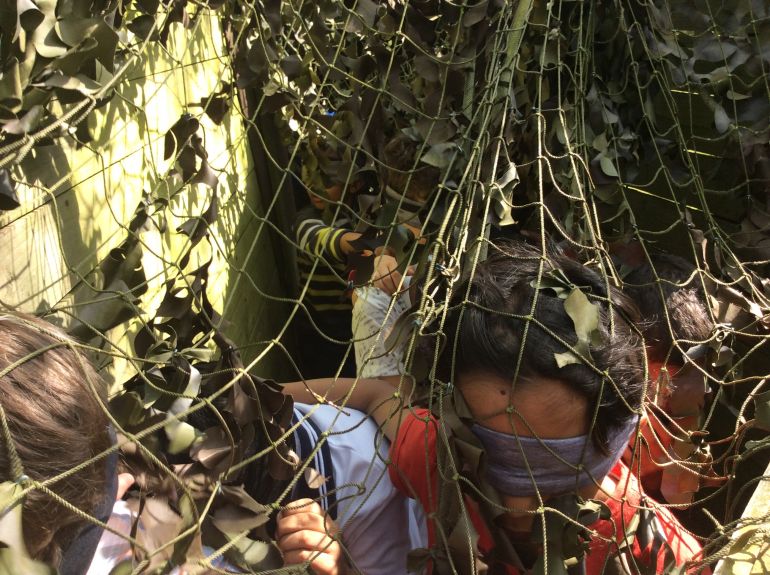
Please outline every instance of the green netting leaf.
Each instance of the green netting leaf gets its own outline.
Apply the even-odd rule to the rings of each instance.
[[[599,331],[600,309],[598,305],[590,302],[585,294],[578,288],[573,288],[569,295],[564,302],[565,310],[572,320],[578,340],[574,347],[577,353],[585,357],[590,357],[590,344],[601,344],[601,335]],[[555,354],[561,357],[563,362],[573,363],[563,354]]]
[[[57,571],[52,567],[41,562],[33,560],[14,549],[4,547],[0,549],[0,575],[18,575],[23,573],[25,575],[56,575]]]
[[[213,170],[207,160],[205,158],[201,160],[201,165],[196,174],[189,180],[193,185],[198,183],[203,184],[213,189],[217,188],[219,181],[217,173]]]
[[[717,130],[720,134],[726,133],[729,128],[730,124],[730,119],[725,110],[721,105],[717,105],[714,112],[714,123]]]
[[[541,278],[539,284],[536,279],[529,282],[532,288],[551,291],[557,297],[563,300],[565,300],[571,292],[571,288],[570,283],[557,276],[549,275],[545,275]]]
[[[206,430],[203,439],[193,446],[191,453],[191,457],[199,462],[208,469],[213,469],[220,465],[232,452],[233,447],[221,428],[217,427],[213,427]]]
[[[464,27],[471,27],[487,18],[488,0],[480,0],[474,4],[469,4],[466,8],[463,17],[462,23]]]
[[[43,106],[37,105],[31,108],[20,118],[16,120],[12,120],[7,122],[3,125],[2,130],[11,134],[21,135],[33,131],[39,123],[43,115],[44,111]]]
[[[198,515],[195,503],[189,495],[185,494],[179,499],[178,507],[182,520],[179,530],[180,534],[196,525]],[[191,532],[185,536],[174,545],[171,560],[175,566],[184,564],[190,547],[199,535],[198,530],[191,530]]]
[[[175,155],[177,151],[183,147],[197,131],[199,127],[199,123],[197,119],[190,115],[185,113],[180,118],[169,130],[166,134],[164,140],[164,159],[168,160]]]
[[[23,486],[19,483],[8,481],[0,483],[0,541],[9,547],[26,552],[26,548],[23,541],[22,524],[22,520],[23,498],[17,499],[23,491]]]
[[[33,30],[43,22],[44,15],[38,8],[32,0],[16,0],[16,11],[19,25],[28,32]],[[18,37],[14,37],[13,39],[14,43]]]
[[[55,26],[55,30],[61,40],[69,46],[75,46],[79,44],[84,40],[92,36],[103,21],[96,18],[85,18],[70,16],[58,20]]]
[[[603,154],[602,153],[599,157],[600,166],[605,175],[612,177],[619,177],[615,164],[611,158]]]
[[[358,32],[368,33],[367,29],[373,26],[378,10],[378,4],[370,0],[357,0],[353,13],[353,18],[349,21],[352,25],[354,21],[358,21],[358,25],[352,27]]]
[[[77,319],[68,330],[70,334],[79,339],[87,340],[97,335],[94,330],[103,333],[115,327],[129,318],[135,316],[137,299],[127,284],[121,279],[117,279],[95,295],[89,303],[79,306]],[[89,290],[90,295],[95,293]]]
[[[178,454],[187,451],[197,438],[203,435],[196,430],[193,426],[185,422],[175,420],[171,419],[164,429],[169,439],[168,448],[168,452],[172,454]]]
[[[262,506],[257,512],[242,506],[229,504],[216,510],[211,518],[213,525],[224,534],[234,536],[243,531],[250,531],[268,522],[272,511],[268,506]]]
[[[325,477],[312,467],[309,466],[305,468],[303,475],[306,483],[311,489],[318,489],[323,486],[326,482],[328,478]]]
[[[202,99],[200,103],[208,117],[217,125],[221,125],[227,113],[229,112],[232,101],[232,96],[228,93],[215,95]]]
[[[567,365],[574,364],[581,364],[582,362],[579,357],[570,351],[560,353],[555,353],[554,356],[558,368],[561,368]]]
[[[125,427],[130,427],[140,424],[144,418],[144,403],[138,393],[130,390],[115,397],[110,400],[110,411],[121,425]]]
[[[770,438],[760,440],[751,440],[747,441],[744,445],[744,454],[748,456],[752,454],[753,451],[762,450],[770,446]]]
[[[66,54],[68,50],[68,46],[61,41],[55,30],[57,20],[56,13],[56,0],[38,0],[37,4],[38,8],[44,16],[44,18],[31,34],[29,39],[38,55],[43,57],[53,59],[60,57]]]
[[[184,452],[203,434],[187,423],[176,418],[188,409],[200,391],[202,377],[200,371],[194,366],[189,364],[186,360],[182,359],[182,365],[178,368],[183,374],[185,370],[189,371],[187,378],[187,384],[180,394],[188,397],[178,397],[171,404],[166,412],[169,422],[164,429],[169,440],[169,452],[174,454]]]
[[[20,206],[18,197],[16,193],[16,183],[11,179],[10,172],[6,169],[0,169],[0,210],[12,210]]]
[[[142,40],[146,40],[152,34],[154,34],[153,38],[157,38],[158,34],[157,28],[155,28],[156,21],[154,15],[142,14],[133,19],[132,21],[127,24],[127,28]]]
[[[75,91],[85,95],[94,95],[102,89],[101,84],[83,75],[69,76],[59,73],[55,73],[46,78],[43,82],[33,85],[66,90]]]
[[[214,360],[217,354],[217,350],[206,348],[185,348],[178,353],[189,360],[194,360],[204,362],[209,362]]]
[[[19,496],[23,490],[22,484],[7,481],[0,484],[0,575],[18,575],[22,573],[30,575],[52,575],[56,573],[55,569],[40,562],[35,561],[30,558],[23,539],[22,517],[23,511],[23,498],[16,500],[11,507],[11,502]]]
[[[4,70],[0,74],[0,106],[13,113],[18,112],[21,108],[23,93],[18,59],[11,56],[5,64]]]
[[[407,571],[421,573],[426,569],[429,562],[433,556],[433,554],[430,549],[424,548],[417,548],[409,552],[407,556]]]
[[[115,566],[110,572],[109,575],[130,575],[134,572],[134,568],[133,561],[129,559],[129,560],[122,561]]]
[[[230,551],[225,554],[228,558],[232,557],[238,563],[242,564],[254,572],[259,572],[271,569],[276,569],[282,567],[282,560],[281,555],[275,544],[246,538],[240,538],[233,546]]]
[[[712,35],[705,35],[694,44],[693,53],[696,59],[709,62],[723,62],[734,54],[739,49],[736,45],[722,40]]]
[[[70,334],[79,339],[88,340],[99,334],[95,332],[103,333],[115,327],[129,318],[134,316],[136,309],[133,305],[136,301],[136,297],[126,283],[122,280],[116,280],[95,295],[89,303],[79,306],[77,319],[68,330]]]
[[[770,391],[764,392],[754,396],[755,410],[755,419],[758,425],[764,429],[770,431]]]
[[[445,142],[431,146],[429,150],[421,157],[421,161],[429,165],[442,169],[448,167],[452,161],[452,160],[459,152],[460,149],[455,142]]]
[[[722,367],[731,365],[736,354],[730,347],[726,346],[720,346],[715,357],[712,362],[712,367]]]
[[[141,9],[144,13],[152,15],[156,14],[160,5],[160,0],[137,0],[137,7]]]

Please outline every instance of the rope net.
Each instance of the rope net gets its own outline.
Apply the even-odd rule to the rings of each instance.
[[[63,330],[8,310],[0,318],[2,405],[0,573],[86,572],[76,559],[88,546],[89,527],[99,526],[115,548],[96,573],[296,573],[330,557],[361,573],[595,573],[726,572],[762,560],[769,518],[762,498],[770,424],[768,377],[770,114],[766,2],[394,2],[353,1],[81,4],[62,0],[51,5],[18,3],[2,28],[0,181],[4,229],[34,228],[35,215],[49,209],[54,224],[26,248],[61,255],[61,269],[32,278],[32,295],[22,293],[10,271],[0,296],[5,307],[32,309]],[[319,503],[326,537],[309,556],[291,562],[281,523],[305,497]],[[35,459],[36,445],[64,428],[77,431],[62,438],[52,467]],[[420,452],[387,440],[409,428]],[[111,141],[121,132],[135,135],[125,150]],[[118,472],[134,478],[124,495]]]

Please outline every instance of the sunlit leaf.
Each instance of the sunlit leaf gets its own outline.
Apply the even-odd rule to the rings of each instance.
[[[770,431],[770,391],[766,391],[754,396],[755,410],[755,419],[758,425],[762,428]]]

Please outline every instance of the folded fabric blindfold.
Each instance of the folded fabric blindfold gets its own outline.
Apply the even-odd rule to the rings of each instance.
[[[61,575],[82,575],[87,572],[94,556],[103,531],[102,527],[94,523],[88,523],[64,551],[58,572]],[[105,472],[107,480],[108,489],[100,503],[91,515],[103,523],[107,523],[111,515],[116,498],[118,486],[118,477],[117,468],[119,451],[115,450],[105,457]],[[113,427],[109,424],[108,430],[112,444],[117,444],[117,438]]]
[[[512,496],[535,496],[538,492],[542,496],[550,496],[568,493],[589,485],[599,484],[619,460],[639,420],[638,416],[634,416],[609,439],[609,454],[600,452],[588,435],[559,439],[546,439],[501,433],[476,424],[471,426],[471,430],[479,439],[485,450],[487,461],[486,477],[492,487],[504,494]]]

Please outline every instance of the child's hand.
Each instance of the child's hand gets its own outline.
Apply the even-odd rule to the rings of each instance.
[[[119,473],[118,476],[118,487],[116,497],[116,501],[121,500],[130,487],[135,483],[135,478],[129,473]]]
[[[376,256],[374,263],[374,270],[371,280],[373,286],[380,289],[390,295],[399,291],[400,286],[403,290],[402,281],[402,275],[398,270],[398,262],[393,256],[385,253]],[[414,274],[414,269],[411,265],[407,270],[405,275],[409,276]]]
[[[285,565],[303,564],[310,561],[313,572],[319,575],[344,575],[348,572],[340,544],[333,537],[338,533],[338,527],[331,518],[327,516],[317,503],[309,499],[301,499],[290,504],[278,517],[276,536],[278,546],[283,554]]]

